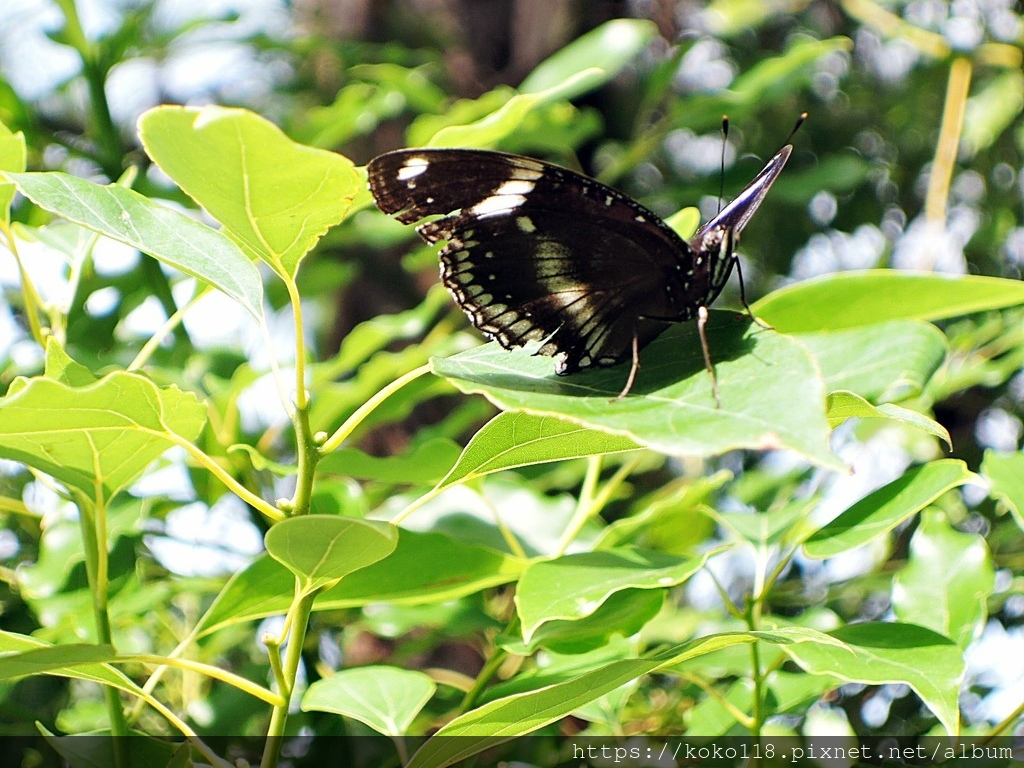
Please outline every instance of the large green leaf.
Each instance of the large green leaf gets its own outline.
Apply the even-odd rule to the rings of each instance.
[[[872,402],[903,399],[919,393],[944,360],[947,346],[945,336],[931,324],[921,321],[893,321],[846,330],[797,335],[797,339],[811,351],[821,368],[828,391],[848,390]]]
[[[807,556],[814,558],[830,557],[864,544],[894,529],[897,525],[926,507],[946,492],[976,479],[962,460],[938,460],[915,468],[857,502],[812,535],[804,545]]]
[[[716,409],[695,323],[676,324],[641,352],[641,367],[629,396],[612,402],[624,384],[628,366],[582,372],[565,377],[554,376],[551,359],[532,355],[532,348],[508,351],[493,343],[444,359],[433,358],[433,369],[465,392],[482,393],[503,409],[557,416],[584,426],[621,435],[660,452],[681,455],[709,456],[740,448],[758,449],[789,448],[826,467],[845,468],[827,447],[829,430],[824,411],[825,393],[816,364],[803,347],[787,337],[739,320],[734,313],[713,312],[707,335],[721,395],[721,407]]]
[[[842,273],[809,280],[771,293],[754,304],[752,308],[755,314],[782,332],[800,333],[851,328],[897,319],[935,320],[1024,304],[1024,283],[1018,280],[977,276],[946,276],[885,270]]]
[[[816,675],[830,675],[845,681],[870,684],[905,683],[917,693],[951,735],[957,735],[959,726],[958,696],[965,669],[961,650],[952,640],[929,629],[911,624],[873,622],[852,624],[828,633],[846,646],[812,643],[807,643],[784,646],[784,650],[803,670]]]
[[[436,690],[436,685],[431,678],[421,672],[386,666],[369,666],[344,670],[312,684],[302,698],[301,709],[305,711],[324,711],[344,715],[360,721],[382,734],[394,737],[406,735],[413,720]]]
[[[995,576],[991,555],[983,537],[978,534],[959,532],[952,527],[944,515],[936,510],[926,510],[911,540],[907,565],[896,575],[892,590],[893,610],[900,621],[925,626],[953,639],[962,648],[966,648],[979,634],[988,615],[987,600],[994,590]]]
[[[216,107],[201,108],[162,106],[146,111],[139,120],[139,133],[147,153],[166,174],[225,227],[248,252],[266,261],[282,276],[294,276],[301,259],[330,227],[342,221],[363,184],[351,161],[335,153],[296,144],[270,122],[245,110]]]
[[[87,386],[74,387],[46,378],[22,379],[7,397],[0,398],[0,457],[21,462],[47,473],[96,502],[103,503],[138,477],[147,466],[174,444],[195,440],[204,424],[206,408],[196,397],[173,386],[161,388],[141,375],[116,371]]]
[[[525,567],[522,562],[486,548],[462,543],[439,533],[421,533],[400,529],[397,546],[390,556],[350,574],[335,586],[319,593],[313,610],[328,610],[358,606],[384,601],[401,604],[423,604],[447,601],[515,580]],[[269,556],[261,556],[230,579],[198,626],[204,635],[229,625],[247,621],[286,611],[292,599],[294,576],[282,565]]]
[[[256,266],[227,236],[179,212],[150,200],[137,192],[115,184],[103,186],[66,174],[53,172],[41,173],[6,174],[23,194],[44,209],[96,232],[136,248],[173,267],[219,289],[237,301],[256,318],[262,317],[262,282]]]
[[[268,554],[293,572],[299,580],[302,592],[308,594],[336,583],[349,574],[383,559],[393,552],[397,545],[397,529],[384,523],[327,515],[305,515],[284,520],[272,527],[265,536],[265,543]]]
[[[515,598],[524,638],[528,642],[535,631],[548,621],[581,619],[594,613],[612,594],[625,589],[663,589],[683,583],[704,566],[710,553],[694,558],[686,559],[660,553],[619,549],[572,554],[550,560],[539,561],[529,566],[520,579]]]

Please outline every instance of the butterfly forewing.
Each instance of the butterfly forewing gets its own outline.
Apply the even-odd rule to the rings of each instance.
[[[448,241],[441,255],[441,278],[475,326],[507,348],[532,340],[543,341],[538,353],[559,357],[557,372],[568,373],[595,365],[612,365],[629,357],[635,336],[642,347],[667,327],[660,319],[685,319],[690,248],[653,213],[609,187],[571,171],[517,156],[468,150],[409,150],[385,154],[369,165],[370,186],[382,209],[408,222],[434,214],[451,214],[422,225],[418,231],[429,242]]]

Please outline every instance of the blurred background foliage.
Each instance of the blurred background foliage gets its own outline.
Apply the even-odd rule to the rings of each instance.
[[[382,151],[422,143],[439,129],[481,120],[521,93],[537,93],[552,83],[541,61],[564,75],[573,62],[548,58],[572,42],[605,58],[611,76],[600,87],[530,105],[518,132],[494,137],[490,145],[581,169],[626,191],[662,215],[693,204],[707,215],[752,178],[806,110],[789,165],[745,234],[741,252],[750,300],[787,283],[844,270],[885,267],[1020,278],[1024,255],[1024,88],[1021,9],[1010,0],[779,0],[775,2],[660,0],[250,0],[198,2],[88,2],[29,0],[0,6],[0,121],[28,137],[30,170],[61,170],[105,182],[138,164],[140,192],[187,204],[141,153],[133,123],[139,113],[157,103],[244,105],[274,120],[294,139],[347,154],[359,165]],[[335,425],[389,381],[428,359],[472,343],[463,317],[438,289],[434,251],[413,246],[411,232],[366,207],[328,235],[299,278],[310,312],[309,341],[320,361],[314,423]],[[892,438],[875,424],[838,434],[837,451],[857,469],[854,478],[829,479],[784,457],[737,453],[706,463],[647,457],[605,511],[609,520],[713,501],[723,509],[764,509],[802,483],[849,501],[900,474],[915,459],[937,455],[932,438]],[[951,358],[921,400],[954,435],[954,454],[977,470],[984,450],[1018,451],[1024,415],[1024,315],[1007,311],[947,323]],[[499,595],[446,605],[318,615],[306,669],[382,661],[411,666],[444,666],[475,675],[480,630],[491,631]],[[218,574],[184,573],[181,580],[159,578],[177,567],[157,546],[184,535],[169,522],[187,500],[211,509],[222,490],[177,476],[184,493],[154,502],[138,491],[122,502],[125,525],[111,558],[123,580],[148,587],[121,615],[138,630],[140,647],[180,639],[219,585]],[[186,326],[154,356],[151,376],[200,390],[217,404],[219,444],[243,443],[288,458],[276,417],[244,408],[261,365],[238,339],[200,339],[201,330]],[[69,351],[95,369],[130,361],[147,336],[139,312],[156,297],[165,316],[178,305],[168,276],[145,258],[138,270],[94,269],[82,276],[68,326]],[[22,519],[5,528],[0,545],[7,566],[23,561],[31,590],[5,593],[4,627],[27,633],[44,626],[51,641],[75,632],[55,618],[81,598],[82,575],[57,545],[58,525],[36,530]],[[799,563],[771,597],[780,613],[825,606],[844,621],[887,616],[891,576],[905,558],[911,530],[900,531],[889,549],[842,568]],[[369,457],[413,453],[430,440],[463,440],[493,412],[483,400],[460,397],[444,382],[422,380],[396,397],[360,434],[359,446]],[[989,606],[991,643],[1010,643],[1019,661],[1023,610],[1020,530],[991,500],[969,493],[944,498],[944,511],[960,529],[986,535],[1000,576]],[[43,677],[6,690],[4,722],[40,720],[70,732],[101,718],[98,702],[80,699],[66,681]],[[928,716],[903,685],[872,691],[849,685],[832,702],[858,728],[917,732]],[[651,685],[634,697],[624,718],[666,733],[699,722],[703,682]],[[565,504],[584,479],[584,464],[569,462],[504,475],[497,495],[526,493],[537,514]],[[0,316],[0,384],[40,368],[40,356],[25,334],[10,264],[0,266],[8,301]],[[318,485],[320,508],[359,515],[387,501],[401,484],[367,470],[363,482],[338,477]],[[963,702],[968,723],[995,722],[1016,705],[1006,692],[1024,678],[1019,662],[1002,680],[982,664]],[[217,688],[193,718],[210,732],[259,732],[264,709]],[[703,623],[725,626],[715,585],[705,579],[651,636],[678,640]],[[239,626],[212,636],[203,656],[228,656],[239,673],[262,674],[251,627]],[[235,452],[225,459],[272,499],[276,469]],[[715,534],[710,519],[704,529],[662,530],[656,534],[687,552]],[[736,562],[719,570],[724,591],[739,596],[749,573]],[[5,496],[20,496],[30,476],[5,473]],[[39,225],[46,217],[21,199],[14,218]],[[740,672],[725,657],[707,676],[727,681]],[[951,170],[947,195],[930,189],[936,167]],[[195,704],[205,692],[180,689],[171,698]],[[648,19],[647,26],[601,26],[620,18]],[[722,114],[731,118],[722,175]],[[730,470],[740,478],[725,487],[713,470]],[[734,282],[719,304],[739,306]],[[952,130],[953,162],[939,157]],[[286,298],[269,283],[270,300],[280,309]]]

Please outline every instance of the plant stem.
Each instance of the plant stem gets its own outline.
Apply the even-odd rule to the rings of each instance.
[[[972,73],[972,63],[965,57],[956,57],[951,64],[939,138],[930,175],[925,205],[926,220],[944,227],[945,222],[950,183],[956,160]]]
[[[466,694],[458,709],[459,714],[465,713],[474,707],[479,697],[508,656],[508,652],[503,649],[498,648],[485,663],[475,680],[473,686]]]
[[[91,594],[97,643],[114,646],[108,608],[109,593],[109,579],[105,517],[105,506],[102,499],[94,501],[86,498],[81,494],[75,493],[83,542],[87,576]],[[114,737],[128,736],[129,732],[118,690],[110,686],[103,686],[111,732]],[[119,766],[124,765],[125,756],[121,754],[120,739],[115,737],[114,742],[115,760]]]
[[[295,610],[283,666],[284,679],[288,682],[288,690],[282,690],[283,704],[274,707],[267,733],[267,738],[261,763],[261,768],[277,768],[293,691],[311,611],[316,593],[309,593],[298,599]]]

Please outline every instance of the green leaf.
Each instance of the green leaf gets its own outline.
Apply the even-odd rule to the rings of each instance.
[[[12,680],[17,678],[47,673],[55,673],[66,674],[71,668],[96,664],[113,660],[117,654],[110,645],[62,644],[64,645],[43,647],[18,653],[6,653],[1,657],[0,672],[0,681]]]
[[[711,552],[697,558],[685,559],[654,552],[643,552],[622,549],[613,551],[585,552],[532,563],[520,578],[515,597],[524,639],[529,642],[534,632],[546,622],[556,620],[576,620],[592,615],[612,594],[625,589],[663,589],[683,583],[704,566]]]
[[[296,144],[270,122],[245,110],[220,107],[190,108],[163,105],[145,112],[139,120],[139,132],[146,152],[178,186],[217,219],[246,250],[267,262],[280,276],[294,278],[300,262],[329,228],[343,220],[363,184],[351,161],[338,154]]]
[[[23,194],[44,209],[112,239],[143,251],[164,263],[217,288],[238,302],[255,318],[262,318],[262,282],[256,266],[227,236],[179,212],[150,200],[137,192],[115,184],[102,186],[62,172],[6,174]]]
[[[569,679],[526,692],[497,699],[460,716],[443,727],[418,750],[406,768],[442,768],[523,734],[529,733],[570,714],[586,704],[643,675],[663,667],[676,667],[707,654],[740,644],[762,641],[785,644],[810,642],[831,643],[841,646],[840,642],[819,633],[782,629],[769,632],[740,632],[711,635],[664,649],[647,657],[614,661]],[[446,738],[453,736],[469,738]]]
[[[956,277],[885,270],[870,270],[858,272],[847,272],[809,280],[774,292],[755,303],[752,308],[755,315],[769,323],[781,332],[795,333],[852,328],[897,319],[935,320],[1024,304],[1024,283],[1018,280],[969,275]]]
[[[926,510],[911,540],[908,562],[893,581],[892,599],[895,615],[900,621],[925,626],[952,639],[964,650],[979,634],[987,618],[987,600],[994,590],[995,576],[991,556],[984,538],[978,534],[962,533],[954,529],[943,514],[935,510]]]
[[[695,207],[687,207],[678,211],[665,219],[665,223],[677,233],[683,240],[689,240],[697,230],[700,224],[700,210]]]
[[[394,527],[383,523],[326,515],[305,515],[284,520],[273,526],[265,536],[265,545],[269,555],[284,565],[298,577],[303,594],[308,594],[336,583],[349,574],[383,559],[393,552],[397,546],[398,534]]]
[[[551,101],[570,98],[593,89],[605,81],[605,72],[597,67],[590,67],[545,90],[515,95],[489,115],[469,124],[448,126],[441,129],[425,143],[430,147],[450,147],[483,148],[493,147],[501,140],[515,133],[530,113],[536,108]]]
[[[338,585],[319,593],[313,610],[331,610],[361,606],[376,602],[390,602],[400,604],[426,604],[448,601],[516,580],[525,565],[519,561],[483,547],[466,544],[439,533],[422,533],[401,529],[398,533],[398,543],[391,555],[347,576]],[[199,631],[204,635],[230,625],[245,622],[286,611],[292,599],[294,576],[272,557],[261,556],[229,580],[199,624]]]
[[[658,36],[657,26],[649,20],[620,18],[607,22],[576,39],[539,64],[522,82],[519,87],[520,92],[526,94],[536,93],[561,86],[566,81],[591,68],[598,68],[603,71],[603,77],[584,89],[563,91],[562,98],[573,99],[593,88],[612,80]]]
[[[318,475],[336,475],[401,484],[414,484],[423,485],[436,484],[449,473],[461,454],[458,444],[448,438],[435,438],[426,441],[405,454],[385,457],[373,457],[355,448],[343,448],[332,452],[318,462],[316,470]]]
[[[61,346],[53,335],[46,338],[45,361],[45,377],[60,382],[72,387],[83,387],[94,383],[98,379],[89,369],[73,360]],[[26,385],[28,380],[22,380]]]
[[[448,487],[496,472],[518,467],[573,458],[635,450],[642,448],[628,438],[586,428],[571,422],[548,416],[506,412],[498,415],[482,427],[472,438],[451,470],[435,488],[432,494]]]
[[[206,406],[192,394],[183,392],[175,386],[160,388],[141,375],[116,371],[85,387],[72,387],[58,381],[42,378],[29,379],[16,393],[0,399],[0,457],[18,461],[43,471],[97,503],[106,501],[137,478],[149,464],[173,445],[196,439],[205,421]]]
[[[677,324],[642,351],[640,372],[628,397],[611,403],[626,381],[628,365],[582,372],[565,377],[554,376],[551,359],[533,355],[533,348],[504,351],[496,342],[444,359],[432,358],[433,369],[465,392],[481,393],[501,408],[555,416],[591,428],[622,435],[656,451],[678,455],[710,456],[736,449],[788,448],[825,467],[846,469],[827,447],[829,429],[824,412],[824,388],[813,360],[802,346],[785,336],[738,321],[734,313],[713,312],[707,335],[721,393],[721,408],[716,409],[695,323]]]
[[[1003,453],[986,449],[981,466],[981,474],[989,480],[990,495],[1008,508],[1020,528],[1024,531],[1024,452]]]
[[[641,676],[670,663],[676,664],[731,645],[754,642],[759,637],[754,633],[732,633],[705,637],[667,650],[651,657],[616,661],[569,680],[525,693],[494,700],[456,718],[444,726],[414,754],[407,768],[442,768],[481,752],[490,747],[536,730],[569,714],[585,704]],[[447,738],[454,736],[468,738]]]
[[[4,172],[22,173],[25,169],[27,157],[25,138],[22,132],[13,133],[0,121],[0,179],[4,176]],[[10,224],[10,208],[15,192],[15,185],[0,181],[0,219],[6,224]]]
[[[406,735],[414,719],[436,690],[435,682],[424,673],[387,666],[368,666],[344,670],[312,684],[303,696],[301,706],[302,711],[326,711],[353,718],[383,734],[394,737]]]
[[[951,438],[947,430],[939,423],[920,413],[889,403],[874,407],[866,400],[853,392],[843,391],[835,391],[828,395],[827,403],[829,423],[834,427],[851,418],[883,418],[897,421],[922,430],[942,440],[952,449]]]
[[[31,675],[46,674],[89,681],[117,688],[133,694],[141,694],[141,689],[119,671],[105,663],[116,659],[116,653],[112,647],[104,645],[68,644],[55,646],[44,644],[34,638],[0,630],[0,675],[0,679],[9,680]]]
[[[850,330],[796,335],[797,339],[811,351],[821,368],[828,391],[847,390],[873,402],[902,399],[918,394],[943,362],[947,348],[946,337],[931,324],[921,321],[894,321]],[[879,344],[879,339],[886,339],[884,344]]]
[[[627,589],[614,592],[586,617],[564,620],[545,620],[531,635],[528,642],[520,637],[506,639],[501,637],[497,641],[501,647],[515,655],[530,656],[540,647],[557,653],[572,654],[587,653],[605,645],[616,637],[628,638],[637,633],[658,614],[664,603],[666,590],[652,589]]]
[[[784,651],[804,670],[815,675],[827,674],[845,681],[867,684],[905,683],[915,691],[952,736],[958,734],[959,720],[958,696],[965,668],[960,648],[951,640],[926,628],[911,624],[874,622],[849,625],[828,633],[848,647],[811,643],[785,646]]]
[[[812,535],[804,546],[807,556],[818,559],[830,557],[862,545],[888,532],[950,490],[977,479],[962,460],[949,459],[936,461],[917,467],[857,502]]]

